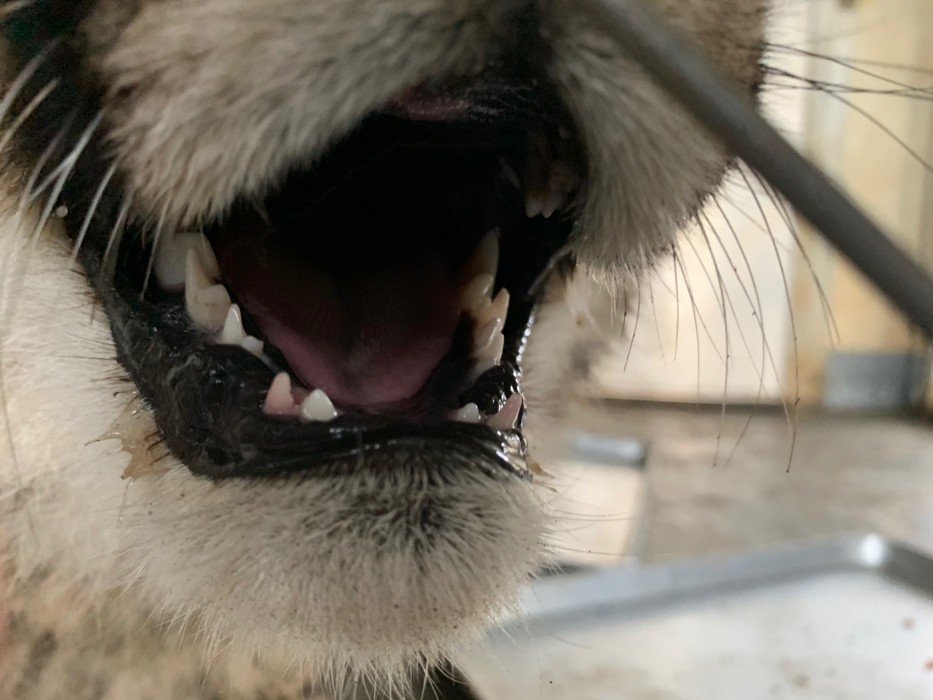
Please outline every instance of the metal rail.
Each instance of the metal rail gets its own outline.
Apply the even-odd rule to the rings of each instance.
[[[777,190],[841,253],[875,284],[927,337],[933,339],[933,279],[817,168],[802,156],[759,115],[747,95],[713,67],[690,38],[667,26],[643,0],[577,0],[580,10],[586,13],[700,122],[732,152],[754,169]]]

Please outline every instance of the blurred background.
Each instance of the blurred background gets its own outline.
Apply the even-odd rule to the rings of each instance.
[[[931,348],[871,286],[749,171],[735,173],[680,246],[678,254],[650,275],[630,303],[624,336],[592,375],[586,395],[572,411],[568,440],[575,458],[559,468],[567,515],[600,522],[572,524],[561,537],[566,559],[600,565],[628,556],[648,561],[855,529],[877,529],[933,548],[933,487],[933,402]],[[850,193],[917,259],[933,270],[933,8],[931,0],[792,0],[777,5],[766,64],[769,86],[764,100],[769,118]]]
[[[748,171],[731,176],[720,198],[704,212],[674,258],[658,268],[630,302],[624,337],[592,375],[586,394],[573,405],[566,435],[570,458],[547,467],[554,475],[553,504],[561,519],[553,546],[560,562],[571,567],[655,565],[729,553],[750,552],[859,532],[875,532],[933,553],[933,378],[930,346],[856,273]],[[777,6],[766,64],[769,84],[765,100],[770,119],[886,227],[905,249],[933,269],[933,0],[786,0]],[[742,656],[741,648],[764,654],[757,631],[711,660],[690,644],[710,647],[716,624],[679,630],[687,638],[654,638],[653,658],[606,685],[606,675],[619,662],[596,651],[614,637],[583,643],[558,634],[533,641],[537,666],[524,675],[500,658],[472,669],[490,697],[652,698],[862,697],[933,698],[933,636],[916,636],[899,646],[870,622],[881,648],[910,658],[902,684],[864,674],[875,665],[868,651],[853,674],[841,650],[831,669],[815,669],[804,646],[796,666],[775,655],[770,665]],[[736,688],[697,683],[696,666],[717,667],[730,653],[746,673],[754,666],[761,682]],[[692,681],[646,683],[668,661]],[[503,677],[537,679],[534,690],[503,690]],[[885,607],[883,594],[855,603],[856,608]],[[928,631],[933,630],[933,611],[917,600],[917,613],[930,612]],[[544,649],[557,637],[565,641],[554,654]],[[589,649],[582,671],[579,649]]]

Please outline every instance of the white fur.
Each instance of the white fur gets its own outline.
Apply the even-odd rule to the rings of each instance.
[[[310,666],[320,673],[380,671],[380,675],[419,658],[433,659],[486,624],[511,601],[511,593],[541,560],[542,514],[531,486],[514,480],[480,477],[468,469],[446,471],[445,483],[402,470],[389,476],[299,477],[270,482],[213,482],[197,479],[170,456],[157,463],[161,472],[126,480],[119,478],[130,460],[117,439],[102,440],[119,416],[117,432],[154,436],[156,429],[148,413],[126,414],[134,396],[110,358],[108,328],[79,275],[65,273],[68,251],[55,239],[45,238],[36,250],[8,229],[0,237],[0,256],[7,281],[29,267],[6,314],[0,359],[13,443],[5,430],[0,482],[5,485],[4,532],[18,532],[16,563],[21,577],[50,563],[97,596],[118,585],[130,587],[142,604],[171,619],[194,615],[212,641]],[[448,520],[435,542],[426,541],[418,520],[423,514]],[[164,455],[156,448],[148,459]]]
[[[534,486],[454,470],[443,484],[423,476],[296,477],[275,482],[208,483],[157,449],[134,456],[135,479],[120,479],[131,460],[118,439],[98,439],[117,429],[128,439],[157,434],[148,412],[126,413],[134,394],[115,360],[106,320],[81,274],[70,269],[64,237],[51,226],[34,246],[14,217],[0,229],[0,373],[4,422],[0,427],[0,540],[18,611],[37,620],[49,596],[65,596],[68,608],[90,629],[98,618],[131,646],[146,636],[146,654],[120,656],[112,673],[137,678],[159,698],[174,692],[153,675],[153,667],[188,678],[210,665],[216,650],[230,648],[239,659],[261,650],[272,667],[321,675],[371,672],[397,680],[407,664],[443,655],[479,631],[512,601],[521,583],[543,560],[546,519]],[[261,193],[296,163],[313,157],[366,113],[403,89],[432,77],[475,71],[504,39],[517,0],[139,0],[137,16],[118,0],[101,0],[83,27],[92,63],[112,89],[106,118],[111,143],[141,218],[165,214],[178,225],[222,212],[239,193]],[[552,76],[572,109],[588,152],[590,168],[575,253],[588,272],[616,281],[620,270],[642,265],[669,245],[698,195],[715,187],[724,158],[656,87],[574,10],[573,0],[541,0],[542,35],[553,51]],[[570,309],[563,302],[591,284],[581,276],[569,290],[553,289],[526,356],[526,384],[533,439],[548,432],[542,420],[559,402],[568,377],[592,353],[595,312],[591,294]],[[754,71],[754,56],[735,44],[757,41],[761,18],[758,0],[656,0],[663,13],[695,34],[724,66],[746,80]],[[231,698],[249,692],[235,662],[218,663]],[[424,542],[417,518],[427,512],[447,520],[437,539]],[[109,637],[98,630],[71,648],[100,655]],[[156,624],[172,621],[187,631],[173,641],[191,653],[178,655]],[[37,577],[43,580],[41,597],[31,588]],[[54,697],[34,689],[30,699]]]

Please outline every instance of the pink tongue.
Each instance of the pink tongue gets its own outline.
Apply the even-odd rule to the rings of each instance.
[[[282,253],[265,250],[264,263],[258,262],[254,252],[236,245],[220,258],[226,283],[272,345],[283,353],[296,375],[310,389],[323,389],[337,405],[347,407],[370,407],[402,401],[416,395],[449,350],[459,321],[456,286],[442,261],[435,259],[392,261],[383,268],[354,274],[326,275]]]

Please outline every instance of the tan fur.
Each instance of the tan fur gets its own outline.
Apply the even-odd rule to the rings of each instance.
[[[134,399],[115,360],[106,322],[82,276],[71,271],[64,237],[51,225],[37,246],[26,238],[36,224],[35,213],[6,221],[0,231],[0,368],[4,424],[0,422],[0,547],[4,547],[12,618],[0,697],[25,700],[202,697],[310,697],[320,677],[370,673],[385,681],[403,678],[410,663],[451,654],[511,604],[520,585],[545,557],[547,520],[535,485],[471,478],[467,470],[440,484],[399,473],[398,479],[301,479],[264,483],[206,483],[158,450],[144,452],[141,478],[121,480],[130,459],[117,440],[103,439]],[[404,89],[429,78],[473,72],[506,47],[523,2],[507,0],[99,0],[82,27],[88,63],[110,88],[104,125],[139,218],[185,227],[225,210],[237,194],[261,194],[298,162],[312,159],[363,116]],[[557,413],[568,382],[598,346],[606,305],[624,272],[642,267],[671,243],[693,206],[717,186],[725,158],[657,87],[567,0],[540,0],[541,33],[553,56],[551,75],[571,109],[586,146],[589,168],[574,251],[585,271],[567,288],[554,288],[527,351],[525,380],[533,451],[545,452],[547,418]],[[764,0],[655,0],[665,17],[694,34],[717,61],[746,83],[755,79]],[[420,543],[416,521],[426,500],[448,521],[442,538]],[[145,411],[125,417],[121,429],[155,435],[152,418]],[[29,658],[43,656],[42,669],[33,679]],[[418,466],[419,455],[405,454],[397,462]]]

